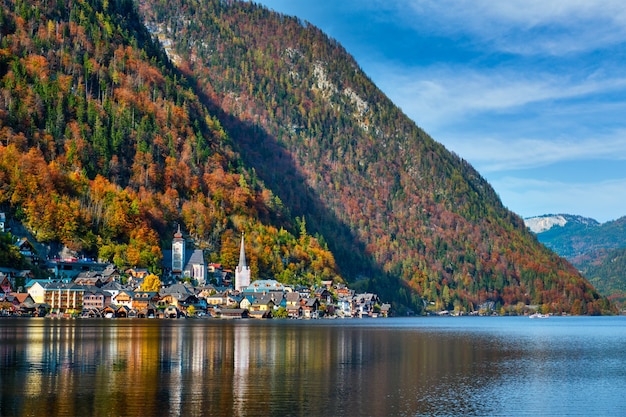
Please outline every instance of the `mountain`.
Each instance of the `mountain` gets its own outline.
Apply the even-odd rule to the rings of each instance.
[[[0,151],[0,204],[19,218],[40,241],[53,242],[121,264],[159,267],[160,253],[178,223],[211,258],[231,268],[236,261],[238,233],[245,232],[249,239],[254,277],[275,277],[283,282],[310,283],[325,279],[349,282],[354,288],[378,292],[384,300],[392,300],[397,310],[452,309],[471,311],[487,303],[513,313],[527,304],[541,305],[543,311],[598,314],[612,308],[570,264],[540,244],[519,217],[505,208],[490,185],[465,161],[445,149],[407,118],[368,78],[342,46],[311,25],[248,2],[208,0],[203,2],[174,0],[133,3],[127,0],[6,1],[1,13],[0,66],[0,128],[3,136]]]
[[[27,228],[37,240],[53,248],[58,243],[70,251],[116,263],[120,267],[146,267],[157,273],[161,268],[162,247],[169,247],[177,225],[214,261],[232,269],[237,264],[240,233],[245,231],[250,251],[249,264],[256,277],[276,277],[291,284],[330,279],[343,282],[333,256],[324,242],[307,233],[305,220],[290,217],[289,212],[235,152],[233,142],[215,116],[205,108],[190,82],[175,68],[143,24],[132,1],[118,0],[110,1],[5,1],[0,14],[0,209]]]
[[[626,217],[604,223],[600,223],[593,219],[572,215],[560,214],[558,215],[546,215],[525,219],[526,226],[537,234],[538,240],[560,255],[566,258],[590,280],[600,293],[613,299],[626,299]]]
[[[566,224],[568,229],[579,225],[585,227],[591,227],[600,225],[600,223],[594,219],[573,215],[565,214],[549,215],[537,216],[523,219],[526,225],[532,232],[537,233],[537,234],[548,231],[556,226],[564,227]]]

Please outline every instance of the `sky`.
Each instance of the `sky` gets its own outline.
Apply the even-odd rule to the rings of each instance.
[[[280,13],[295,16],[320,28],[330,37],[340,42],[377,86],[420,127],[444,146],[472,164],[495,189],[505,206],[523,217],[562,213],[586,216],[604,222],[626,216],[626,6],[622,0],[318,0],[255,0],[260,4]]]

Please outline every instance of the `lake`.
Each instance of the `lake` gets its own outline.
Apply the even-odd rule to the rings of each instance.
[[[525,416],[626,416],[626,317],[553,317],[533,320],[526,317],[448,317],[444,318],[407,318],[326,320],[112,319],[0,319],[0,416],[403,416]]]

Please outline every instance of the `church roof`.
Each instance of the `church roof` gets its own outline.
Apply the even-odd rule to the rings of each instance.
[[[243,268],[244,268],[247,266],[245,253],[244,244],[244,236],[242,232],[242,234],[240,249],[240,254],[238,267],[239,266]]]

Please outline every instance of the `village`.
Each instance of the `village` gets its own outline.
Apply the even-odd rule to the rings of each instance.
[[[390,315],[391,304],[382,303],[377,295],[372,293],[357,293],[344,284],[334,284],[331,280],[312,287],[286,285],[271,279],[251,281],[245,254],[245,238],[241,237],[239,262],[234,272],[214,263],[207,264],[201,250],[189,250],[179,228],[173,237],[171,250],[163,250],[163,275],[157,276],[142,268],[132,268],[121,271],[113,264],[100,262],[91,259],[61,258],[45,260],[45,265],[50,274],[49,278],[34,278],[29,270],[19,270],[8,267],[0,267],[0,316],[75,318],[267,318],[315,319],[321,318],[386,317]],[[33,246],[26,238],[20,238],[15,244],[23,255],[36,263],[40,261]],[[16,282],[24,282],[23,286],[17,286]]]

